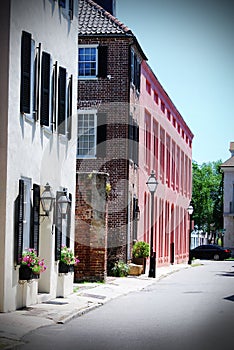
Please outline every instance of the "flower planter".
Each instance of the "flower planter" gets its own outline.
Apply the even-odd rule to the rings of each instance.
[[[37,274],[33,273],[32,269],[29,267],[25,265],[21,265],[19,269],[19,280],[26,280],[39,279],[40,275],[41,274]]]
[[[74,265],[68,265],[64,263],[61,261],[59,261],[59,273],[65,273],[74,272]]]
[[[143,268],[142,273],[145,274],[146,264],[146,258],[143,257],[139,258],[135,258],[134,256],[133,261],[133,263],[137,265],[142,265]]]

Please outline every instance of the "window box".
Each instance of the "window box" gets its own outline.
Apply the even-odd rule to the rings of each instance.
[[[22,265],[21,265],[19,269],[19,280],[26,280],[39,279],[40,275],[40,273],[36,274],[37,273],[33,273],[32,269],[29,267],[25,265],[26,266]]]
[[[59,273],[65,273],[74,272],[74,267],[73,263],[72,265],[65,264],[64,262],[60,261],[59,262]]]

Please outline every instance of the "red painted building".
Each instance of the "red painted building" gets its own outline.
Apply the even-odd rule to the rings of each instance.
[[[148,178],[152,170],[154,169],[158,184],[154,197],[154,217],[153,234],[154,236],[153,249],[156,253],[156,257],[157,265],[163,265],[171,263],[179,263],[188,260],[189,226],[189,219],[187,211],[191,198],[192,192],[192,143],[193,135],[189,128],[151,69],[145,61],[141,65],[141,80],[140,109],[141,110],[139,124],[140,131],[139,136],[139,162],[140,166],[139,175],[139,203],[141,215],[138,224],[138,240],[150,241],[151,227],[151,196],[146,184]]]

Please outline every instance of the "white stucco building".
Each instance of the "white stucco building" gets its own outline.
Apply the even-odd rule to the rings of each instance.
[[[230,142],[230,147],[231,157],[220,166],[222,170],[224,175],[224,203],[223,211],[224,221],[224,227],[225,231],[224,238],[224,246],[230,248],[234,251],[234,142]]]
[[[6,312],[59,296],[64,296],[72,291],[73,274],[62,275],[58,273],[58,264],[61,245],[65,244],[74,247],[74,219],[75,195],[76,140],[77,89],[77,35],[78,21],[77,14],[78,8],[77,1],[31,0],[8,0],[1,6],[0,61],[0,117],[1,121],[0,136],[0,171],[1,175],[0,190],[0,312]],[[47,270],[41,274],[40,278],[29,282],[19,280],[19,264],[24,248],[35,248],[41,258],[45,259]],[[45,217],[41,205],[41,196],[47,183],[51,186],[55,199],[49,215]],[[71,201],[68,214],[62,217],[58,205],[58,200],[65,192]]]

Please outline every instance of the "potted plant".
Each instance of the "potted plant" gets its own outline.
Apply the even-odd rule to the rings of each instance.
[[[76,257],[75,256],[72,250],[66,246],[64,244],[61,249],[61,258],[59,262],[59,273],[64,273],[73,272],[74,270],[74,266],[75,266],[80,262],[78,258]]]
[[[113,276],[118,277],[126,277],[129,273],[129,268],[128,264],[127,264],[122,261],[118,261],[118,263],[117,261],[112,269],[112,272]]]
[[[132,252],[133,258],[133,263],[134,263],[138,265],[142,265],[143,267],[143,273],[145,273],[146,262],[146,258],[149,257],[149,245],[147,242],[141,241],[137,241],[133,246]]]
[[[28,248],[23,251],[19,270],[19,279],[22,280],[28,280],[35,279],[39,278],[40,274],[41,273],[47,270],[45,264],[44,259],[40,259],[37,255],[37,254],[36,250],[32,248]]]

